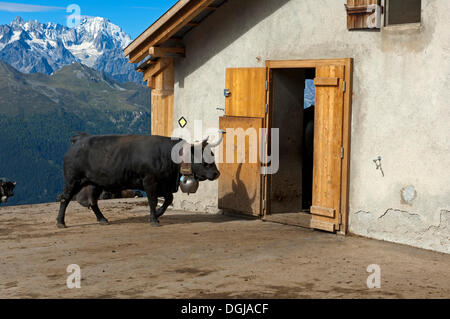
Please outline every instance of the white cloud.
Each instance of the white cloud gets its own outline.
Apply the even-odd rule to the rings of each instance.
[[[67,9],[65,7],[49,6],[35,5],[18,3],[6,2],[1,2],[0,0],[0,11],[15,12],[43,12],[52,11],[63,10]]]

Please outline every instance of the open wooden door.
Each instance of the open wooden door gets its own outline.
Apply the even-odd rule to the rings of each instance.
[[[261,167],[259,151],[260,136],[259,135],[260,129],[264,127],[266,111],[266,68],[238,68],[226,70],[226,107],[225,116],[220,118],[220,129],[227,131],[222,148],[221,161],[219,168],[221,175],[219,182],[219,208],[241,214],[257,216],[262,215],[263,177],[261,173]],[[235,160],[229,162],[226,158]],[[256,162],[254,154],[256,149]]]
[[[316,89],[315,128],[314,145],[313,194],[311,212],[312,216],[311,225],[312,228],[333,232],[339,229],[341,222],[341,190],[343,146],[343,131],[344,99],[345,83],[344,78],[345,74],[344,65],[325,65],[317,67],[315,83]]]

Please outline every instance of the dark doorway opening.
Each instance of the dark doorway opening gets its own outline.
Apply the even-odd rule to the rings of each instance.
[[[309,212],[312,202],[313,176],[314,115],[315,92],[314,88],[315,68],[294,68],[292,69],[274,69],[272,75],[273,86],[272,115],[272,128],[279,128],[279,145],[280,163],[278,173],[271,176],[269,191],[270,203],[269,214]]]

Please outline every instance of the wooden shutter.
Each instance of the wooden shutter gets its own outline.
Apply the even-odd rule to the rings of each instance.
[[[344,66],[336,65],[318,66],[316,73],[315,85],[316,87],[316,94],[314,152],[313,187],[313,203],[311,209],[312,218],[311,223],[312,228],[326,230],[332,232],[339,229],[341,213],[340,207],[341,191],[342,169],[343,118],[344,96]]]
[[[347,12],[347,28],[350,30],[379,29],[381,26],[381,11],[380,0],[347,0],[346,8]],[[375,4],[378,7],[374,7]]]
[[[226,69],[226,88],[230,94],[226,98],[226,116],[220,118],[220,129],[227,131],[227,129],[240,129],[245,132],[249,129],[253,129],[257,132],[256,136],[257,146],[252,137],[245,137],[245,149],[238,147],[238,137],[226,133],[221,148],[222,152],[221,156],[223,160],[219,165],[221,176],[219,180],[219,208],[230,211],[247,215],[260,216],[262,212],[262,191],[263,175],[261,175],[261,166],[259,152],[259,130],[264,127],[264,120],[266,111],[266,68],[239,68],[239,69]],[[234,163],[226,163],[228,146],[231,142],[230,138],[234,139],[234,147],[229,149],[235,159]],[[257,147],[257,163],[250,163],[250,147]],[[245,163],[237,162],[238,155],[245,155]],[[237,154],[241,151],[245,154]]]
[[[263,118],[265,117],[266,92],[266,68],[232,68],[226,70],[226,88],[230,94],[226,99],[226,116],[258,117]]]

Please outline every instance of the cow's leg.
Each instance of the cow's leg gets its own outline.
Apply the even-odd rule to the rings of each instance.
[[[109,224],[108,220],[104,217],[100,210],[97,203],[91,207],[97,218],[97,221],[102,225],[109,225]]]
[[[77,183],[70,183],[65,185],[64,192],[62,193],[59,212],[57,219],[57,224],[58,228],[66,228],[65,220],[65,216],[66,210],[70,202],[75,195],[81,190],[81,186]]]
[[[158,220],[156,216],[156,209],[158,201],[157,194],[157,182],[152,178],[146,177],[148,178],[145,178],[143,183],[144,189],[148,196],[148,200],[150,209],[150,222],[152,226],[156,227],[160,226]]]
[[[150,208],[150,222],[152,226],[156,227],[160,226],[159,222],[156,216],[156,209],[158,201],[158,199],[156,195],[151,194],[152,195],[148,195],[148,200]],[[147,194],[149,194],[148,192],[147,192],[146,190]]]
[[[157,210],[156,214],[156,218],[158,219],[162,216],[163,216],[169,206],[172,204],[174,197],[172,193],[170,193],[164,196],[164,198],[165,200],[163,205]]]
[[[101,188],[93,186],[89,195],[90,208],[92,209],[95,214],[96,217],[98,222],[102,225],[109,225],[109,224],[108,220],[104,217],[100,210],[98,206],[98,200],[103,191]]]

